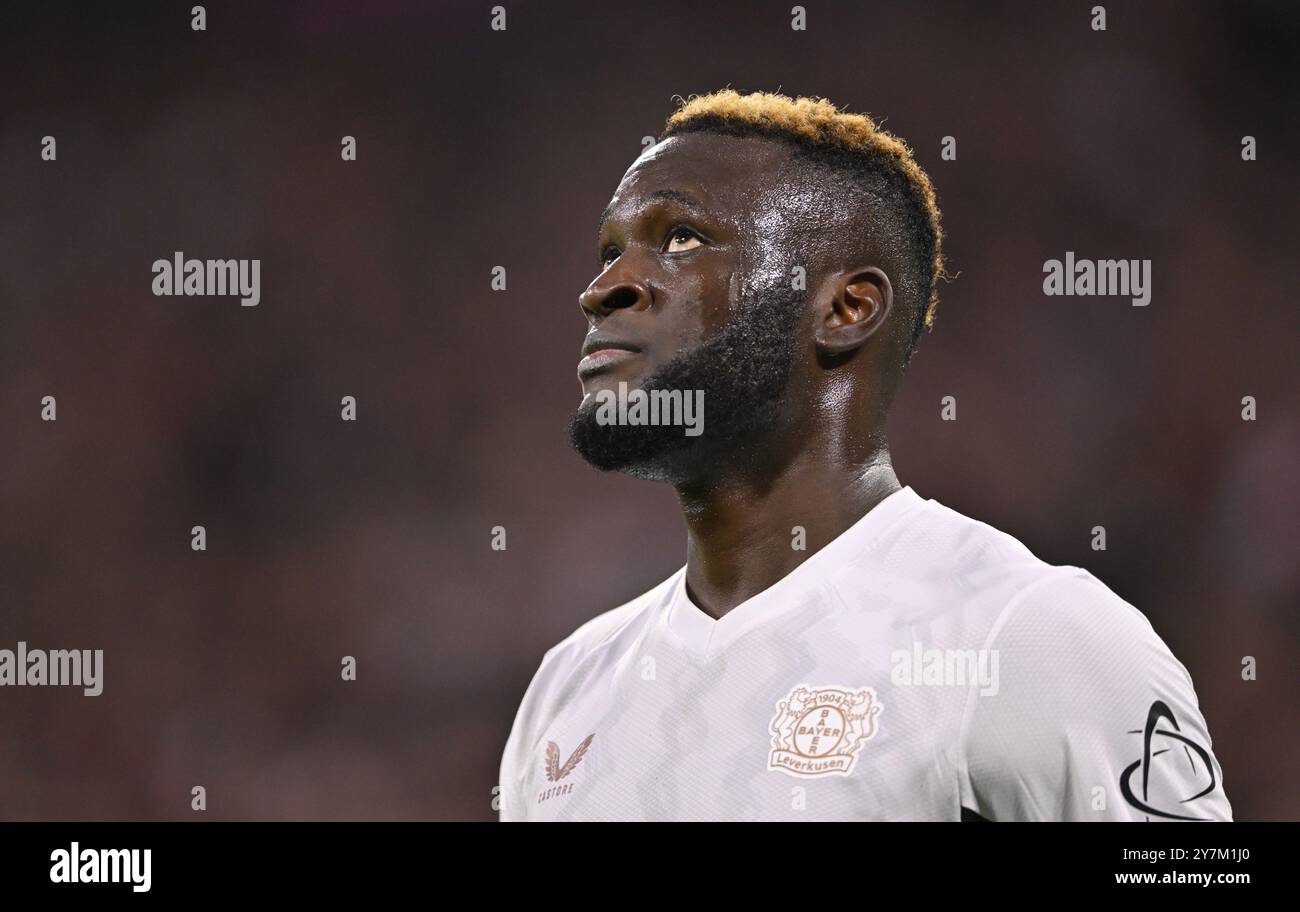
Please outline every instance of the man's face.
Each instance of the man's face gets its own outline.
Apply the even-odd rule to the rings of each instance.
[[[688,463],[749,442],[778,423],[781,399],[799,348],[798,333],[803,293],[792,291],[788,201],[790,152],[780,144],[743,138],[697,133],[674,137],[648,149],[625,174],[603,217],[597,248],[601,271],[579,299],[590,326],[577,372],[585,397],[570,427],[577,450],[595,466],[672,482],[696,470]],[[681,427],[608,425],[597,422],[596,413],[601,394],[616,394],[621,382],[629,389],[703,390],[705,419],[702,437],[687,437]]]

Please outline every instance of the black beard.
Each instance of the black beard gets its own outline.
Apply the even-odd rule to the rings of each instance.
[[[685,396],[703,389],[703,432],[698,436],[687,436],[682,426],[599,424],[596,415],[599,403],[594,396],[572,416],[569,427],[570,443],[587,462],[603,471],[618,470],[640,478],[678,483],[684,481],[712,456],[731,456],[769,433],[779,424],[781,406],[798,350],[797,333],[802,307],[787,288],[773,288],[751,293],[748,307],[739,307],[715,335],[695,348],[675,356],[641,385],[643,390],[681,390]]]

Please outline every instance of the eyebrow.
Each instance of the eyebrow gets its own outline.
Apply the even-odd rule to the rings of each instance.
[[[687,207],[698,209],[703,207],[699,199],[687,192],[675,189],[667,188],[652,192],[647,199],[651,201],[665,200],[679,203]],[[602,212],[598,225],[598,234],[603,232],[605,225],[612,213],[614,207],[612,202]]]

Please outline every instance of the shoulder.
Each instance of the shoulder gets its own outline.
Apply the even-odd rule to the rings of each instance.
[[[1127,700],[1133,693],[1191,691],[1191,677],[1143,613],[1087,571],[1076,567],[1059,567],[1055,573],[1026,588],[1006,606],[992,626],[987,645],[1003,654],[1003,668],[1015,673],[1008,683],[1023,694],[1024,700],[1047,706],[1069,706],[1074,712]],[[1015,707],[1015,699],[1006,700],[1008,708]]]
[[[637,598],[596,616],[584,623],[545,653],[519,705],[503,757],[501,779],[502,783],[510,783],[523,766],[525,753],[537,741],[545,724],[575,696],[586,676],[599,667],[602,661],[616,662],[622,653],[619,644],[637,636],[652,623],[681,571],[671,577]]]
[[[995,602],[999,592],[1007,597],[1053,574],[1058,568],[1039,557],[1015,536],[986,522],[966,515],[933,499],[924,499],[911,515],[911,521],[900,526],[894,548],[908,560],[903,563],[916,565],[922,578],[938,584],[960,581],[971,592],[982,594],[992,589]]]
[[[543,659],[543,667],[548,663],[571,666],[591,654],[600,650],[621,636],[641,628],[653,618],[656,609],[664,603],[669,590],[680,574],[681,570],[643,594],[617,607],[599,614],[583,623],[570,634],[548,650]]]
[[[935,570],[939,577],[958,581],[969,591],[986,631],[985,646],[1023,645],[1049,662],[1094,661],[1104,666],[1102,652],[1114,659],[1135,648],[1168,652],[1144,614],[1089,571],[1078,566],[1049,563],[1009,533],[932,501],[927,501],[933,533],[945,539],[950,548]]]
[[[913,508],[859,554],[834,572],[831,582],[850,610],[886,610],[896,624],[921,624],[952,646],[981,647],[1010,613],[1020,610],[1036,611],[1046,624],[1056,617],[1058,610],[1067,606],[1097,607],[1106,614],[1137,615],[1134,610],[1082,568],[1049,563],[1011,534],[935,501],[914,496]]]
[[[1142,612],[1085,569],[1069,565],[1056,567],[1018,592],[997,619],[991,637],[996,641],[1043,639],[1057,645],[1057,650],[1070,654],[1102,648],[1112,652],[1126,644],[1159,642],[1152,625]]]
[[[579,680],[579,669],[593,670],[603,661],[616,662],[624,650],[619,647],[637,637],[654,623],[660,609],[666,604],[672,586],[681,574],[680,570],[644,594],[617,607],[599,614],[582,624],[566,637],[546,651],[526,695],[526,702],[551,701]]]
[[[1034,664],[1040,679],[1057,680],[1082,665],[1120,669],[1142,664],[1159,669],[1169,681],[1186,681],[1186,672],[1156,634],[1145,615],[1084,568],[1049,563],[1009,533],[936,502],[915,497],[914,507],[859,553],[834,571],[830,581],[848,615],[848,629],[872,635],[872,618],[884,616],[893,628],[924,630],[925,648],[999,651],[1004,662],[1011,658],[1019,668]]]

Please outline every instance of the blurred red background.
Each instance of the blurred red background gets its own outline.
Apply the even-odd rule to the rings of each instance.
[[[206,786],[210,819],[489,819],[499,757],[518,701],[543,652],[586,619],[648,589],[684,562],[684,538],[671,489],[593,471],[566,448],[565,423],[579,396],[574,370],[584,325],[575,300],[595,270],[595,221],[626,167],[682,95],[726,86],[819,95],[878,118],[911,143],[938,187],[954,281],[941,286],[937,329],[923,340],[890,425],[898,475],[924,495],[1014,534],[1046,560],[1086,567],[1144,612],[1193,676],[1238,819],[1300,817],[1295,776],[1300,415],[1294,302],[1297,7],[1283,2],[1109,4],[1108,30],[1092,32],[1088,4],[816,3],[794,33],[788,3],[587,5],[509,2],[506,32],[490,31],[490,3],[209,3],[207,32],[190,31],[190,2],[7,16],[0,113],[0,647],[105,649],[104,695],[59,688],[0,689],[0,819],[192,819],[190,788]],[[234,298],[154,298],[149,264],[179,249],[189,256],[262,259],[262,304],[242,309]],[[1151,258],[1153,302],[1042,295],[1042,263],[1069,250],[1081,257]],[[939,421],[942,396],[958,397],[959,421]],[[359,421],[339,421],[343,395],[357,396]],[[191,552],[189,529],[207,526],[208,551]],[[343,655],[358,658],[358,681],[339,680]],[[44,395],[57,396],[58,422],[39,420]],[[357,137],[358,161],[340,161],[342,136]],[[43,135],[58,139],[57,162],[39,160]],[[1107,527],[1108,551],[1090,550],[1092,526]],[[1259,160],[1241,161],[1242,136],[1257,137]],[[1244,395],[1258,398],[1258,421],[1240,420]],[[507,527],[508,551],[490,550],[494,525]],[[508,268],[508,290],[489,290],[495,265]],[[942,137],[957,138],[958,160],[940,160]],[[1241,680],[1243,656],[1258,659],[1258,681]]]

